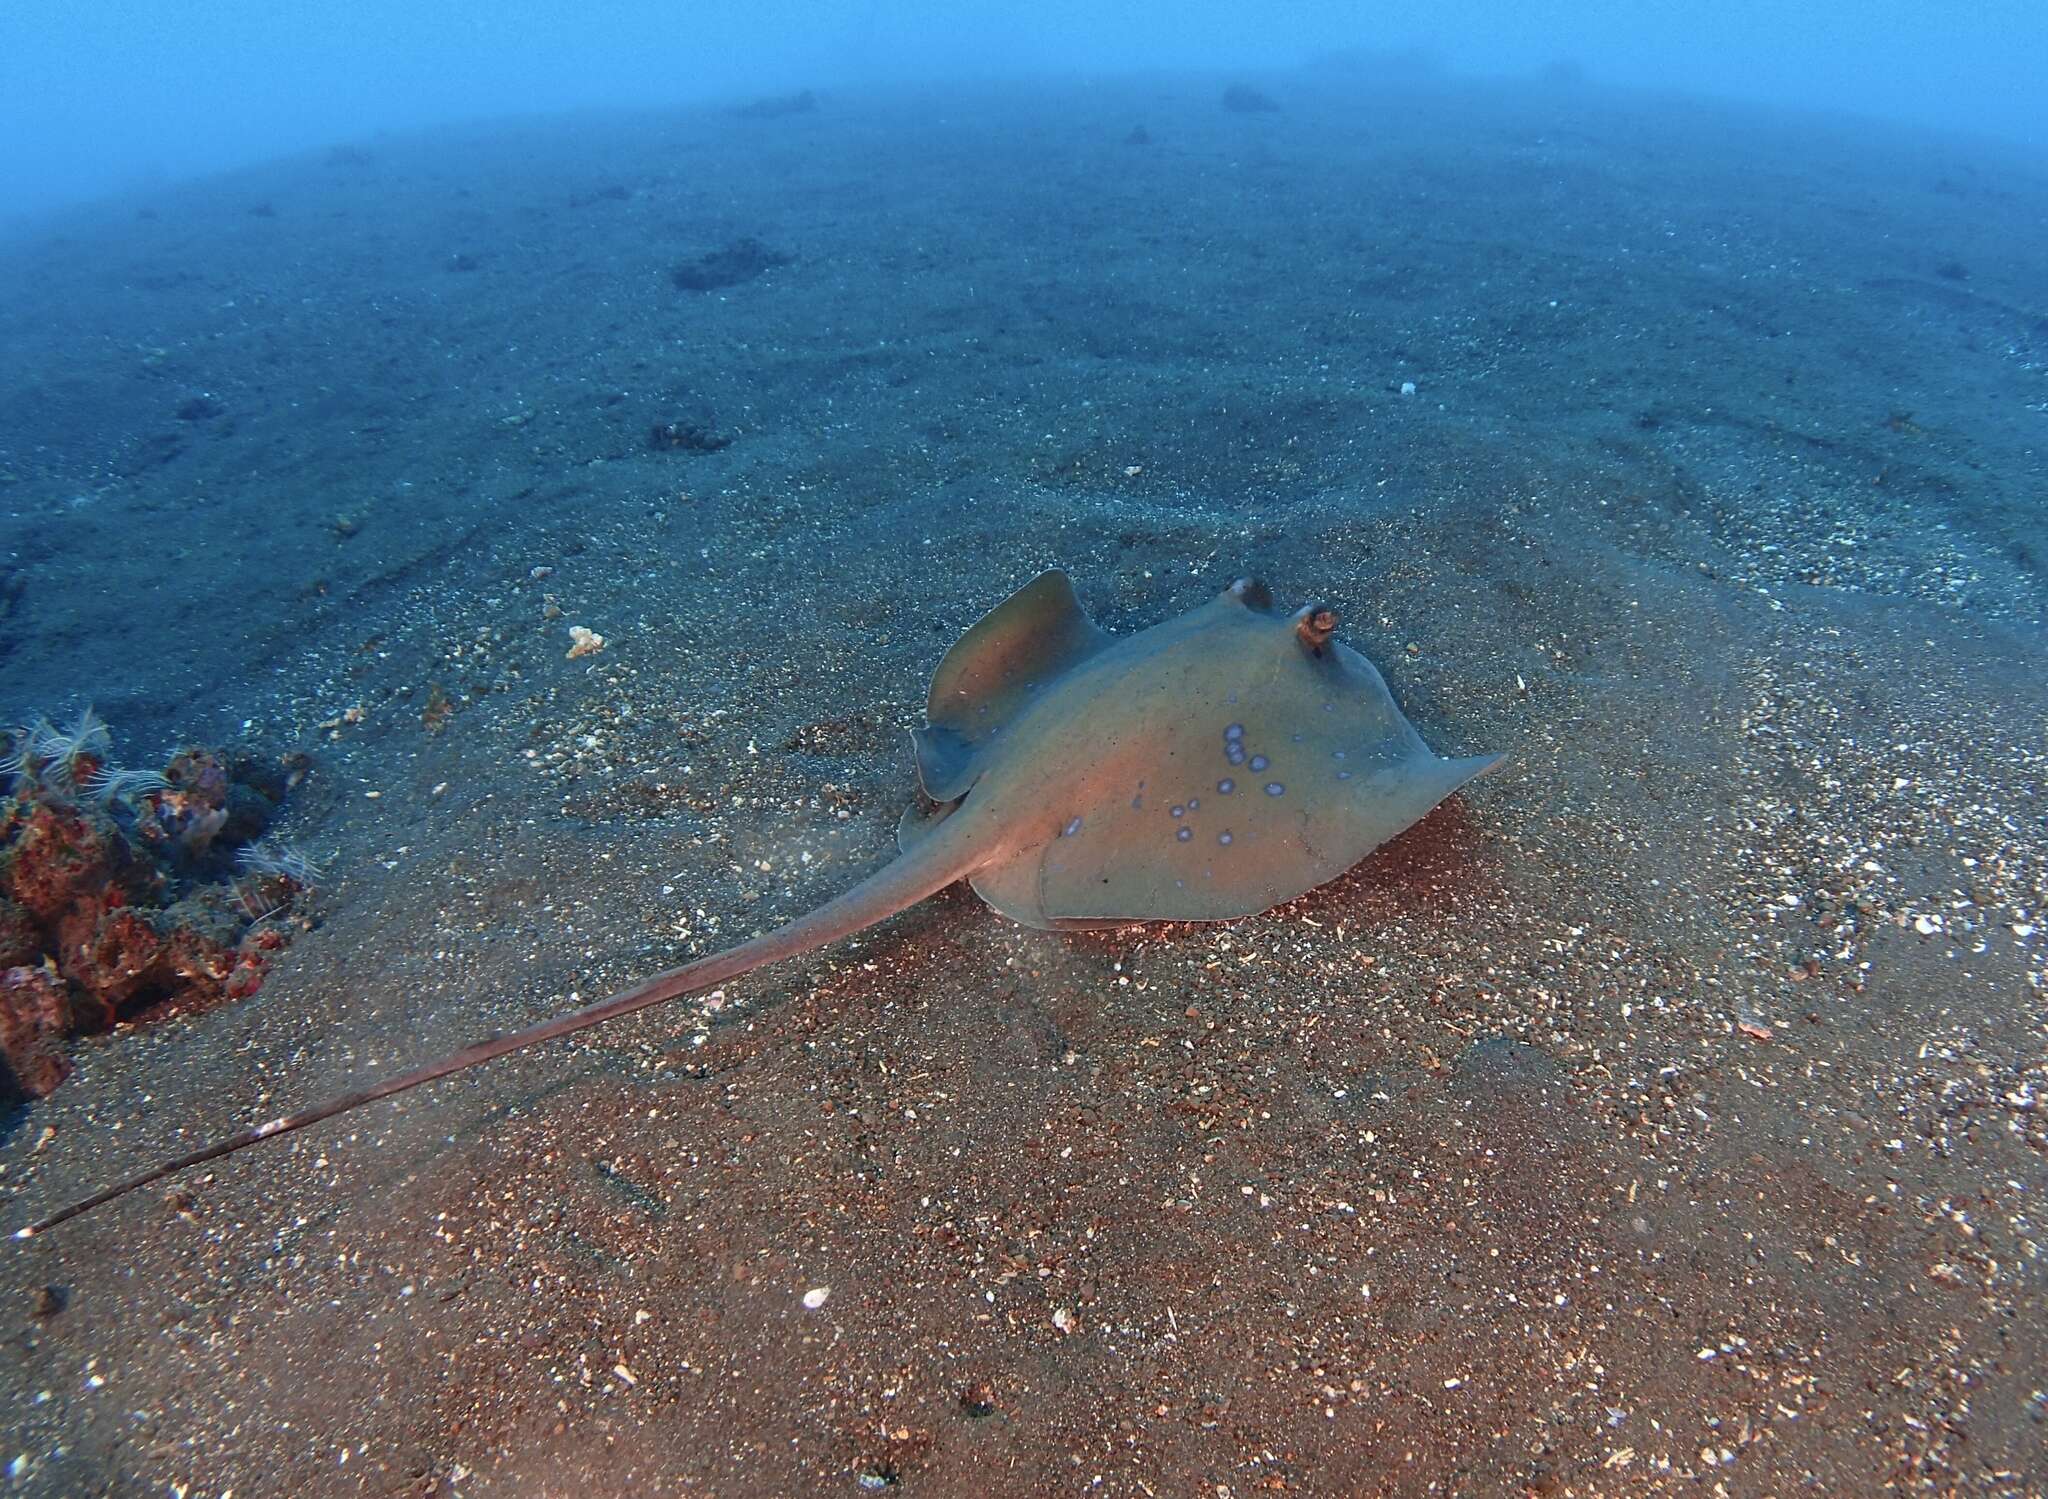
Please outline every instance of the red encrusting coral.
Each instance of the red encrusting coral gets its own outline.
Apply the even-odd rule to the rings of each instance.
[[[44,1096],[69,1074],[65,1038],[197,1011],[256,993],[287,934],[272,920],[309,887],[316,870],[303,857],[255,844],[274,810],[284,782],[259,763],[233,769],[213,751],[191,748],[174,757],[162,775],[107,776],[101,754],[42,727],[17,733],[14,792],[0,805],[0,1096]]]
[[[50,964],[15,966],[0,973],[0,1048],[17,1092],[39,1097],[55,1088],[71,1071],[61,1043],[72,1028],[72,1012],[67,989]]]

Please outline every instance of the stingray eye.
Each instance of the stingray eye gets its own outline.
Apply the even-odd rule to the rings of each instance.
[[[1295,615],[1295,627],[1297,638],[1312,654],[1320,656],[1333,636],[1339,622],[1335,611],[1323,603],[1311,603]]]
[[[1230,585],[1227,594],[1248,608],[1261,611],[1270,610],[1273,601],[1270,589],[1263,581],[1251,578],[1239,578]]]

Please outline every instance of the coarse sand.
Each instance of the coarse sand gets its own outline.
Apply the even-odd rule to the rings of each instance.
[[[75,1045],[76,1075],[5,1126],[0,1228],[214,1136],[587,999],[805,911],[889,856],[928,673],[959,630],[1043,566],[1064,566],[1105,627],[1142,628],[1254,573],[1289,607],[1323,597],[1443,754],[1509,749],[1511,762],[1334,885],[1242,923],[1055,935],[1009,925],[959,888],[828,951],[204,1168],[4,1251],[1,1461],[19,1495],[1497,1495],[2037,1493],[2048,1486],[2048,1063],[2044,471],[2048,440],[2048,166],[1993,144],[1669,98],[1326,68],[1257,79],[1277,111],[1222,110],[1224,78],[1168,77],[820,98],[808,112],[593,115],[402,136],[113,201],[17,233],[0,255],[0,717],[97,704],[122,742],[312,752],[286,821],[330,875],[258,996]]]

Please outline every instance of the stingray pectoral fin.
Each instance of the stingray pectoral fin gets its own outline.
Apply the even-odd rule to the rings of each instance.
[[[1508,759],[1506,751],[1475,756],[1446,759],[1438,762],[1449,779],[1449,786],[1438,799],[1440,801],[1472,781],[1490,775]]]
[[[1431,755],[1418,756],[1402,765],[1397,771],[1372,782],[1365,805],[1357,810],[1350,847],[1346,851],[1353,862],[1412,826],[1470,782],[1495,770],[1506,759],[1504,753],[1444,759]]]
[[[872,926],[973,872],[984,855],[972,818],[948,817],[904,854],[837,897],[777,929],[725,951],[657,975],[615,996],[511,1034],[489,1038],[403,1073],[229,1137],[148,1170],[54,1212],[14,1235],[24,1239],[172,1174],[539,1043],[566,1036],[676,998],[708,990],[768,964],[806,952]]]
[[[996,854],[971,876],[975,891],[1000,913],[1027,925],[1049,928],[1140,920],[1227,920],[1257,913],[1325,883],[1413,825],[1458,789],[1500,763],[1497,755],[1444,760],[1423,749],[1367,775],[1338,779],[1335,759],[1289,763],[1321,770],[1320,781],[1274,768],[1271,781],[1237,785],[1238,768],[1226,761],[1200,797],[1098,803],[1076,822],[1073,833]]]
[[[1443,790],[1428,804],[1432,808],[1470,783],[1493,774],[1509,757],[1504,751],[1488,754],[1439,760],[1436,765],[1437,779]]]
[[[971,876],[970,882],[976,894],[997,913],[1021,925],[1048,930],[1059,928],[1060,919],[1046,910],[1044,895],[1043,845],[1015,850],[985,864]]]

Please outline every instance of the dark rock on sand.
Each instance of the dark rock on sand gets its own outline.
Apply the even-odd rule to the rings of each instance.
[[[770,249],[755,237],[742,237],[719,249],[677,266],[671,272],[671,280],[679,290],[708,291],[740,284],[758,277],[769,270],[790,263],[790,257]]]

